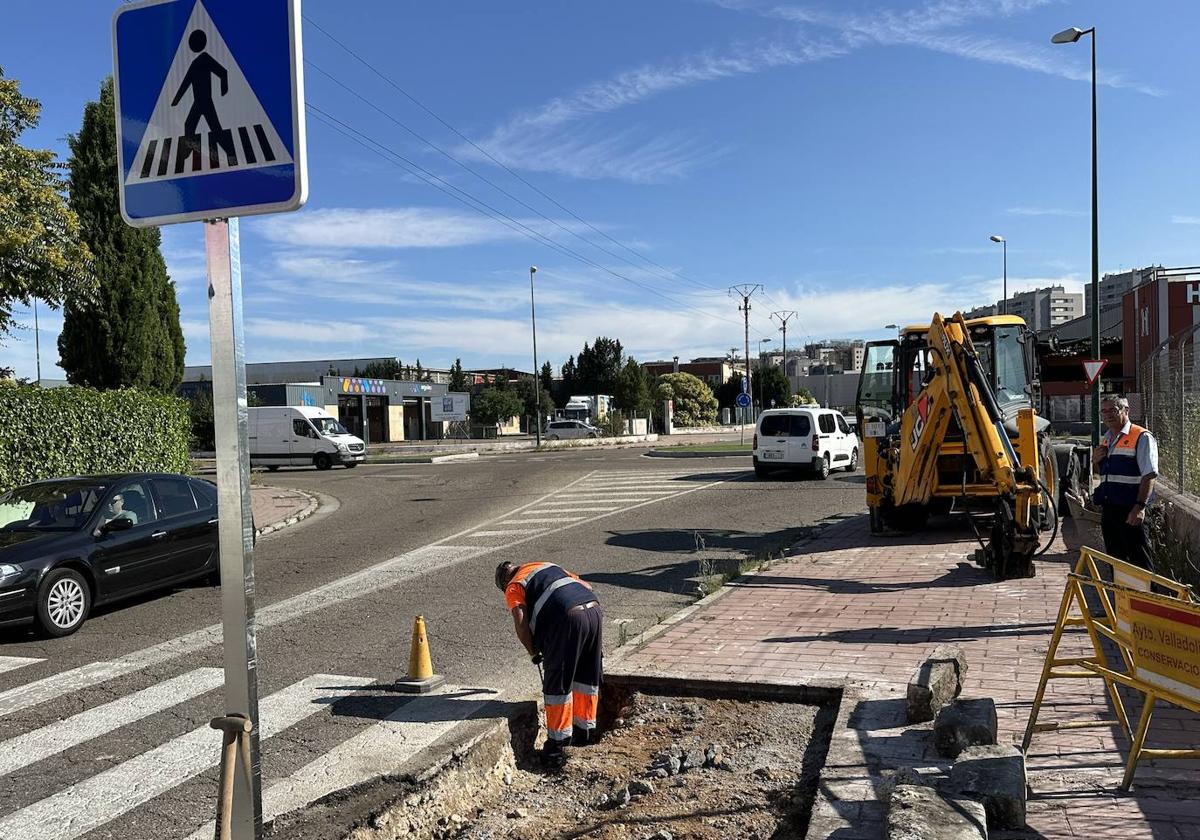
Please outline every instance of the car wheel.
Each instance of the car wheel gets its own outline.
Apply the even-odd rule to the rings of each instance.
[[[332,466],[332,460],[328,453],[317,453],[314,457],[314,465],[319,470],[329,470]]]
[[[859,464],[859,452],[857,448],[852,450],[849,464],[846,468],[846,471],[852,473],[857,471]]]
[[[86,619],[90,611],[92,597],[88,583],[80,573],[72,569],[56,569],[48,574],[39,588],[37,604],[37,622],[44,633],[53,637],[62,637],[74,633]]]
[[[753,462],[754,474],[759,478],[767,478],[769,471],[765,466],[761,464],[756,457]]]
[[[359,464],[356,462],[346,462],[348,463],[344,464],[345,468],[350,469],[356,468],[355,467]]]
[[[267,470],[271,472],[277,472],[281,465],[267,465]]]
[[[827,479],[830,475],[831,469],[830,459],[828,453],[822,457],[818,459],[815,465],[816,473],[817,477],[823,480]]]
[[[594,433],[589,433],[588,436],[589,438],[594,439],[598,438],[598,434],[593,432]]]
[[[559,440],[559,436],[555,434],[550,434],[552,435],[548,435],[546,439],[550,441],[555,441]]]

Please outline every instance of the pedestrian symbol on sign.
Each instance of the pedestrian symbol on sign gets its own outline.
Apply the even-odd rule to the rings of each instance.
[[[125,181],[127,185],[246,170],[291,163],[291,156],[201,0],[197,0],[167,73],[154,108]],[[219,82],[219,93],[214,96],[214,82]]]

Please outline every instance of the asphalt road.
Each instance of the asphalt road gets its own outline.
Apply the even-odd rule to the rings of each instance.
[[[606,610],[606,643],[609,648],[692,602],[702,562],[715,566],[789,544],[803,528],[829,516],[864,510],[862,476],[836,473],[826,482],[788,477],[759,482],[743,458],[657,459],[629,449],[486,457],[462,463],[363,466],[351,471],[286,470],[264,476],[270,483],[317,492],[331,503],[308,521],[260,540],[256,554],[263,776],[268,815],[330,792],[320,785],[353,784],[353,773],[452,739],[455,722],[477,711],[489,695],[454,695],[424,706],[368,684],[388,684],[406,669],[412,619],[418,613],[426,618],[435,668],[454,686],[483,687],[517,699],[538,691],[536,673],[513,636],[510,619],[492,582],[494,565],[503,560],[559,562],[592,582]],[[2,631],[0,652],[0,840],[190,837],[213,813],[219,738],[204,725],[222,711],[219,591],[198,585],[102,610],[71,638],[44,641],[22,631]]]

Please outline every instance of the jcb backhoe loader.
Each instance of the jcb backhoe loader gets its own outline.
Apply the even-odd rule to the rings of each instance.
[[[931,325],[905,328],[897,341],[873,342],[867,346],[858,397],[858,419],[864,442],[864,464],[872,530],[921,530],[930,514],[962,509],[975,522],[981,512],[993,514],[979,559],[1000,579],[1034,575],[1033,560],[1046,529],[1057,529],[1060,467],[1077,462],[1069,444],[1056,453],[1046,436],[1048,421],[1037,416],[1032,404],[1037,361],[1034,341],[1019,317],[999,316],[966,321],[960,313],[947,320],[935,313]]]

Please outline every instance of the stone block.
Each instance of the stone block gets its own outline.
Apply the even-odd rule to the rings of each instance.
[[[960,694],[967,670],[965,654],[958,645],[939,645],[933,652],[916,670],[907,687],[907,719],[909,723],[932,721],[939,710]]]
[[[998,728],[997,715],[994,701],[990,698],[966,699],[960,698],[953,701],[937,713],[934,725],[934,743],[938,754],[944,757],[955,758],[966,748],[972,746],[996,744]]]
[[[989,828],[1000,830],[1019,830],[1025,828],[1027,784],[1024,755],[1015,747],[1010,745],[967,746],[958,757],[951,769],[950,788],[954,793],[976,799],[984,804]]]
[[[887,840],[987,840],[987,828],[985,810],[982,804],[970,799],[956,799],[943,796],[930,787],[901,785],[894,788],[888,800],[887,817]]]

